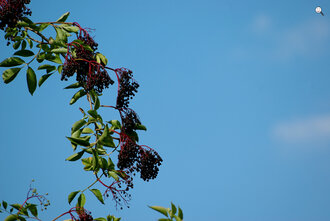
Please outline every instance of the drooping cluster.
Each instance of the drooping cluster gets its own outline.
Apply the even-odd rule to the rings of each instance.
[[[143,180],[148,181],[157,177],[159,169],[158,167],[161,165],[162,159],[157,152],[150,148],[146,149],[141,146],[137,144],[130,138],[126,135],[123,135],[124,138],[121,139],[121,148],[120,152],[118,156],[118,161],[117,165],[119,169],[129,169],[135,171],[140,172],[140,176]]]
[[[139,85],[133,78],[132,71],[125,68],[121,68],[115,70],[119,77],[119,87],[116,107],[119,109],[124,108],[128,108],[129,102],[129,100],[133,98],[137,92]]]
[[[77,39],[83,42],[83,45],[76,41],[74,41],[68,45],[71,46],[71,50],[74,51],[75,57],[69,49],[67,54],[63,68],[61,80],[66,80],[72,76],[76,73],[76,80],[81,83],[85,90],[89,91],[93,89],[99,93],[103,92],[103,89],[107,88],[114,83],[108,74],[104,66],[96,62],[95,57],[95,53],[98,45],[88,33],[84,29],[80,29],[79,35]],[[84,47],[84,45],[90,47],[88,48]]]
[[[5,30],[7,28],[11,28],[15,27],[18,21],[22,19],[23,16],[32,14],[31,10],[26,7],[26,4],[30,4],[30,0],[0,0],[0,28],[1,30]]]
[[[118,157],[118,161],[117,165],[119,169],[123,170],[124,169],[131,168],[135,163],[138,159],[139,149],[138,145],[130,139],[127,135],[123,135],[121,141],[121,148]]]
[[[76,220],[79,221],[92,221],[94,220],[92,216],[91,217],[91,212],[87,212],[85,209],[83,212],[79,213],[79,219]]]
[[[148,150],[140,148],[140,158],[137,164],[137,171],[139,171],[142,179],[146,181],[149,181],[150,179],[154,179],[157,177],[159,169],[158,167],[161,165],[162,159],[157,152],[153,150]]]

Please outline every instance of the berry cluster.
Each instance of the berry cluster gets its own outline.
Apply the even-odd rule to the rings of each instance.
[[[127,109],[124,116],[122,118],[122,122],[123,126],[122,127],[122,131],[127,134],[129,134],[135,130],[137,124],[141,124],[141,122],[136,112],[131,109]]]
[[[92,49],[92,51],[87,49],[82,45],[76,42],[73,42],[67,45],[72,46],[72,49],[75,53],[75,57],[73,57],[71,52],[68,51],[63,68],[61,80],[66,80],[70,77],[77,73],[76,80],[81,83],[85,90],[89,91],[93,89],[98,93],[102,93],[103,89],[108,87],[114,83],[106,71],[104,66],[96,62],[95,57],[95,51],[98,45],[90,36],[84,29],[81,29],[79,35],[77,39],[81,41]]]
[[[132,71],[124,68],[120,68],[115,70],[117,74],[119,77],[119,87],[116,107],[119,109],[124,108],[128,108],[129,103],[129,99],[132,99],[135,94],[136,93],[139,86],[139,85],[133,78]]]
[[[25,4],[29,4],[31,0],[0,0],[0,29],[4,31],[7,27],[10,28],[14,28],[19,20],[21,20],[24,15],[31,15],[31,10],[26,7]]]
[[[137,144],[130,139],[127,135],[123,135],[121,141],[121,148],[120,152],[118,156],[118,161],[117,165],[119,169],[123,170],[124,169],[131,168],[138,159],[139,148]]]
[[[92,221],[94,220],[92,216],[91,217],[91,212],[88,211],[84,209],[83,210],[81,209],[77,209],[77,214],[79,215],[79,219],[74,219],[72,220],[83,221]]]
[[[149,181],[150,179],[154,179],[157,177],[159,169],[158,167],[161,165],[162,159],[159,155],[158,153],[153,150],[146,150],[141,148],[140,151],[140,159],[137,164],[137,171],[141,172],[140,173],[141,178],[145,181]]]
[[[143,180],[148,181],[157,177],[159,169],[158,167],[161,165],[162,159],[157,152],[151,149],[145,149],[141,146],[138,145],[134,142],[125,134],[121,140],[121,148],[120,152],[118,156],[118,161],[117,165],[119,169],[128,169],[134,171],[140,172],[140,176]],[[136,166],[134,166],[135,164],[136,162]]]

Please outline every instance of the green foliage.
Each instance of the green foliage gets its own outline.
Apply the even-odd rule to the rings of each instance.
[[[183,221],[183,213],[180,207],[177,208],[172,202],[171,204],[171,208],[166,208],[159,206],[148,206],[152,209],[162,214],[168,218],[161,218],[157,220],[159,221],[174,221],[172,220],[179,221]]]

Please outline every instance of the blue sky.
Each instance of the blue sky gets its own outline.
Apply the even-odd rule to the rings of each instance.
[[[112,200],[108,199],[105,206],[101,205],[89,194],[86,207],[97,217],[113,213],[127,221],[140,220],[155,220],[161,216],[149,209],[147,205],[169,206],[171,201],[183,208],[184,220],[237,221],[321,221],[329,220],[330,192],[330,86],[330,4],[327,0],[257,1],[184,0],[100,1],[35,1],[30,4],[33,21],[53,21],[66,11],[72,12],[68,20],[80,22],[81,26],[96,29],[92,33],[99,45],[99,49],[108,59],[111,67],[126,67],[133,70],[135,79],[142,85],[132,105],[149,131],[140,133],[141,142],[158,150],[164,161],[156,180],[145,183],[136,178],[130,209],[116,211]],[[72,106],[68,104],[73,92],[61,89],[69,83],[60,81],[60,76],[52,76],[32,97],[28,93],[24,74],[20,74],[10,85],[0,84],[1,157],[0,166],[1,178],[0,198],[11,203],[24,201],[30,180],[36,179],[35,185],[41,193],[48,192],[51,206],[41,217],[48,220],[69,209],[66,196],[72,191],[84,188],[92,181],[92,175],[82,171],[82,165],[63,161],[73,152],[65,137],[69,135],[71,125],[81,117],[78,107],[84,107],[85,103],[81,101]],[[1,40],[0,49],[1,60],[11,55],[14,51]],[[100,102],[111,105],[116,90],[111,87],[102,98]],[[106,110],[102,113],[111,120],[119,117],[113,112]],[[317,5],[322,5],[325,16],[314,13]]]

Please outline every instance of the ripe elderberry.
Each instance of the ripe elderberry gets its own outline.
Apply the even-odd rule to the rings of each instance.
[[[138,159],[139,148],[137,144],[130,139],[127,135],[123,134],[121,140],[121,148],[120,152],[118,156],[118,161],[117,165],[119,169],[124,170],[122,169],[127,169],[132,167]]]
[[[158,167],[161,165],[162,159],[159,155],[158,153],[153,150],[146,150],[141,148],[140,151],[140,156],[139,160],[137,164],[137,169],[140,173],[140,176],[143,180],[148,181],[157,177],[159,169]]]
[[[14,28],[19,20],[21,20],[24,15],[30,15],[32,14],[31,10],[26,7],[25,4],[29,4],[31,0],[0,0],[0,29],[4,31],[7,27],[10,28]]]
[[[116,72],[119,76],[119,87],[116,107],[120,109],[123,108],[128,108],[129,103],[129,99],[132,99],[135,94],[136,93],[139,86],[139,85],[133,78],[132,71],[124,68],[120,68],[115,70]]]
[[[141,124],[140,120],[136,112],[131,109],[127,109],[125,113],[122,117],[122,125],[123,123],[122,130],[123,132],[129,134],[135,129],[137,124]]]
[[[78,43],[74,43],[68,44],[72,46],[75,53],[75,57],[73,57],[71,53],[68,52],[63,68],[61,80],[66,80],[70,77],[77,73],[76,80],[81,83],[85,90],[89,91],[93,89],[98,93],[102,93],[104,88],[108,88],[111,83],[111,86],[114,82],[110,77],[104,67],[104,66],[96,62],[96,60],[94,59],[98,44],[90,37],[86,30],[81,29],[80,33],[77,39],[82,41],[92,49],[92,51],[88,50]]]

